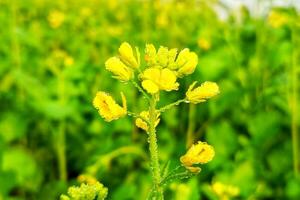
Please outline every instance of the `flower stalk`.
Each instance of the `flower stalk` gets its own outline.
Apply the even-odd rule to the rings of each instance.
[[[163,190],[160,185],[161,179],[159,162],[158,151],[157,139],[155,126],[156,120],[156,103],[157,101],[154,95],[153,95],[150,101],[149,114],[149,128],[148,135],[149,147],[151,163],[151,167],[153,182],[154,188],[157,195],[157,199],[159,200],[163,199]]]

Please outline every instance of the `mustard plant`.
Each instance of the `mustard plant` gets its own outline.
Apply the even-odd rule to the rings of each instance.
[[[128,115],[134,118],[136,126],[142,129],[147,133],[148,137],[150,157],[151,162],[150,165],[153,182],[153,186],[149,194],[148,199],[155,199],[159,200],[164,199],[164,187],[173,180],[187,178],[200,172],[200,167],[194,165],[204,164],[212,160],[215,153],[213,147],[206,143],[199,141],[191,146],[187,153],[180,158],[181,165],[170,171],[168,165],[162,169],[160,165],[156,129],[160,121],[160,117],[163,112],[182,103],[188,103],[195,104],[202,103],[219,93],[219,88],[217,84],[213,82],[205,82],[198,86],[196,81],[190,85],[184,97],[168,105],[158,108],[157,105],[160,99],[160,93],[164,91],[169,92],[178,90],[179,86],[177,80],[193,73],[198,63],[198,55],[186,48],[178,52],[176,48],[170,49],[162,46],[157,50],[153,44],[147,44],[145,48],[145,66],[141,66],[141,56],[138,48],[133,49],[131,45],[124,41],[119,48],[119,55],[109,58],[105,63],[106,69],[111,72],[114,78],[125,83],[129,82],[143,95],[149,109],[136,113],[129,111],[127,107],[125,95],[121,92],[122,106],[117,103],[109,93],[102,91],[98,91],[93,101],[93,106],[97,109],[100,115],[105,121],[109,122]]]

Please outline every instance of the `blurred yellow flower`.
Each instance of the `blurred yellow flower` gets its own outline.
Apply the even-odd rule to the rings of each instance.
[[[224,184],[220,182],[214,182],[211,187],[212,187],[212,189],[221,200],[228,200],[232,198],[230,197],[235,197],[239,195],[240,191],[240,189],[238,187],[231,185]]]
[[[113,120],[117,119],[126,115],[127,113],[127,109],[126,100],[124,95],[122,92],[121,95],[122,99],[123,107],[122,107],[116,103],[114,99],[108,94],[104,92],[100,91],[98,91],[93,101],[93,103],[94,107],[98,110],[99,114],[105,119],[105,121],[109,122]]]
[[[164,12],[161,12],[157,15],[156,20],[156,25],[159,27],[164,28],[168,26],[169,24],[168,13]]]
[[[92,184],[90,185],[95,184],[98,182],[96,178],[90,175],[86,174],[82,174],[78,176],[77,179],[78,182],[83,183]]]
[[[135,69],[139,68],[139,57],[140,57],[138,49],[136,47],[136,56],[135,56],[133,51],[132,48],[129,43],[125,42],[124,42],[120,45],[119,50],[120,58],[123,62],[123,63],[132,68]]]
[[[68,55],[67,54],[64,58],[64,65],[68,67],[68,66],[72,66],[74,64],[74,60],[73,57],[72,57]]]
[[[268,17],[268,23],[274,28],[279,28],[288,23],[288,17],[282,13],[281,13],[277,11],[271,11]]]
[[[122,81],[128,81],[133,78],[134,74],[132,69],[126,66],[119,58],[115,57],[110,57],[105,63],[106,69],[111,72],[112,72],[114,76],[113,77]]]
[[[198,141],[198,143],[193,145],[192,146],[187,152],[184,156],[181,156],[180,160],[182,164],[183,165],[189,170],[192,172],[196,173],[200,171],[200,168],[198,167],[193,167],[194,164],[203,164],[207,163],[212,160],[215,154],[214,148],[210,145],[209,145],[205,142]]]
[[[80,14],[82,17],[88,17],[92,15],[92,12],[91,8],[87,7],[83,7],[82,9],[81,7]]]
[[[208,99],[217,95],[220,93],[219,88],[217,84],[213,82],[206,81],[198,87],[194,88],[197,82],[195,82],[189,86],[189,88],[187,92],[186,93],[186,99],[190,102],[195,104],[199,103],[204,102]]]
[[[142,82],[142,86],[148,93],[153,94],[157,93],[160,90],[170,91],[173,90],[177,90],[179,85],[176,81],[177,78],[175,73],[169,69],[168,68],[164,68],[162,69],[158,67],[151,67],[149,68],[148,68],[143,72],[141,76],[143,80]]]
[[[211,47],[211,42],[208,40],[204,38],[199,38],[197,42],[199,47],[202,49],[206,51],[210,49]]]
[[[185,48],[178,54],[178,59],[177,57],[176,61],[178,72],[178,77],[182,77],[193,73],[198,63],[198,57],[196,53],[190,51],[189,49]]]
[[[137,118],[135,122],[136,126],[146,131],[148,131],[148,127],[149,129],[147,122],[146,122],[142,119],[141,118]],[[147,111],[142,111],[140,114],[140,116],[147,120],[149,120],[149,112]],[[160,122],[159,113],[157,115],[155,126],[156,127],[159,123]]]
[[[56,28],[60,27],[65,20],[65,16],[63,12],[56,10],[54,10],[50,12],[47,18],[49,23],[52,28]]]

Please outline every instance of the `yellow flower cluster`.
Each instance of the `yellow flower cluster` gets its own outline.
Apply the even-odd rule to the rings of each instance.
[[[201,86],[194,88],[197,82],[195,82],[191,85],[190,85],[188,90],[186,93],[186,99],[190,102],[195,104],[199,103],[204,102],[208,99],[215,96],[220,93],[219,88],[217,84],[213,82],[208,82],[208,81],[201,84]]]
[[[183,166],[184,166],[189,170],[194,173],[196,173],[200,172],[201,169],[199,167],[195,167],[192,165],[199,164],[203,164],[207,163],[212,160],[215,154],[214,148],[210,145],[209,145],[205,142],[198,141],[198,143],[193,145],[192,146],[187,152],[185,155],[181,156],[180,160]]]
[[[230,197],[235,197],[239,195],[240,191],[240,189],[238,187],[231,185],[224,184],[220,182],[214,182],[212,185],[212,189],[217,195],[222,200],[228,200],[232,198]]]
[[[60,196],[60,200],[92,200],[96,199],[98,200],[102,200],[106,199],[108,193],[108,189],[101,183],[97,181],[95,183],[89,184],[82,183],[79,187],[77,186],[72,186],[68,188],[68,193],[69,194],[65,195],[64,194]]]
[[[148,127],[149,129],[147,122],[146,122],[142,119],[141,118],[137,118],[135,122],[136,126],[146,131],[148,131]],[[141,117],[149,121],[149,112],[147,111],[142,111],[140,114]],[[156,117],[155,127],[159,124],[160,120],[159,116],[160,116],[159,112]]]
[[[105,121],[109,122],[111,121],[119,118],[126,115],[127,113],[127,109],[126,100],[124,95],[122,92],[121,95],[122,99],[123,107],[122,107],[116,103],[114,99],[108,94],[104,92],[101,91],[97,93],[96,96],[93,101],[93,104],[96,109],[98,109],[99,113],[105,120]]]
[[[178,89],[179,83],[176,82],[176,76],[174,72],[167,68],[162,69],[158,67],[150,67],[145,70],[141,76],[143,80],[142,82],[142,86],[148,93],[153,94],[158,93],[160,89],[161,90],[169,91]]]
[[[282,13],[281,13],[278,11],[271,11],[268,17],[268,23],[269,23],[271,27],[275,28],[279,28],[287,24],[288,22],[288,17]]]
[[[153,44],[147,44],[145,48],[145,55],[146,67],[141,69],[140,64],[140,53],[138,48],[133,49],[129,43],[123,42],[118,49],[119,55],[109,58],[105,63],[106,69],[112,73],[114,78],[125,82],[130,81],[134,83],[140,90],[144,90],[151,95],[159,94],[160,91],[167,91],[178,90],[179,86],[177,79],[193,73],[198,63],[198,56],[193,52],[186,48],[178,52],[176,48],[171,49],[161,46],[157,50]],[[99,110],[99,114],[107,121],[111,121],[119,118],[127,114],[126,101],[124,96],[122,93],[123,107],[119,106],[113,99],[111,96],[104,92],[98,92],[93,103],[95,107]],[[195,103],[203,102],[219,93],[219,88],[217,84],[212,82],[204,82],[201,86],[194,88],[197,82],[195,82],[189,87],[185,98],[186,102]],[[147,131],[149,127],[145,119],[149,119],[149,114],[146,110],[140,113],[141,118],[136,118],[136,125],[143,130]],[[142,83],[140,88],[136,82],[135,77]],[[159,122],[159,115],[158,113],[156,126]]]

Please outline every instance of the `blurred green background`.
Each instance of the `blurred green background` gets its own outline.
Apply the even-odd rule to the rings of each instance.
[[[146,134],[135,127],[133,119],[125,118],[109,123],[102,119],[92,105],[92,100],[98,89],[107,91],[118,97],[120,91],[124,91],[130,108],[139,112],[146,106],[141,96],[128,85],[119,83],[105,70],[104,63],[107,58],[117,54],[118,47],[124,41],[139,47],[142,53],[146,43],[181,49],[187,47],[199,55],[199,64],[194,74],[180,81],[180,91],[162,94],[160,104],[166,104],[183,97],[188,86],[193,80],[218,82],[221,90],[220,95],[204,104],[179,106],[163,114],[158,130],[160,160],[162,164],[169,160],[174,165],[179,164],[179,157],[185,153],[187,141],[203,140],[214,146],[216,155],[212,162],[202,167],[202,171],[198,176],[186,181],[171,184],[166,191],[166,199],[185,200],[216,199],[300,199],[299,158],[299,118],[300,19],[299,12],[293,7],[272,7],[272,1],[252,1],[256,7],[255,15],[246,8],[232,9],[217,0],[196,1],[88,0],[0,0],[0,200],[51,200],[58,199],[61,193],[66,193],[67,187],[79,183],[75,180],[81,174],[91,174],[109,188],[109,199],[118,200],[145,199],[151,186]],[[214,186],[216,182],[224,188],[235,188],[235,194],[229,191],[219,193]],[[271,7],[267,10],[260,7],[263,2]]]

